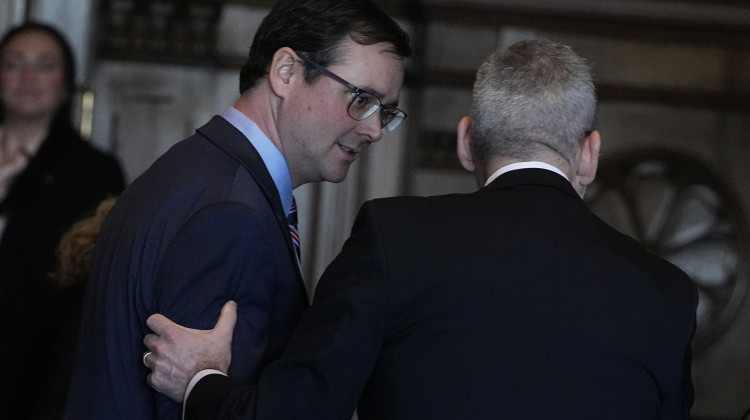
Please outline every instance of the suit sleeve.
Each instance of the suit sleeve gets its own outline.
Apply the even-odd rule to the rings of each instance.
[[[212,205],[201,210],[187,221],[170,243],[157,274],[157,310],[181,325],[201,329],[213,328],[223,303],[231,299],[238,302],[238,319],[233,338],[233,362],[229,374],[233,380],[245,383],[256,380],[261,366],[268,362],[266,352],[272,327],[270,317],[279,282],[272,278],[280,272],[274,266],[285,264],[292,268],[294,263],[279,256],[289,255],[286,249],[275,222],[268,223],[269,215],[259,214],[250,206],[234,202],[226,202]],[[157,399],[160,412],[180,410],[178,406],[162,396]]]
[[[357,218],[352,235],[345,244],[341,252],[324,273],[316,289],[314,302],[304,315],[281,359],[270,364],[262,373],[256,386],[226,387],[227,379],[210,375],[199,382],[189,396],[186,407],[186,420],[199,419],[208,414],[216,413],[218,419],[350,419],[355,410],[358,398],[376,362],[383,338],[386,321],[388,268],[383,247],[369,205],[365,204]]]
[[[686,278],[684,283],[689,284],[687,296],[682,301],[682,305],[674,304],[680,308],[681,319],[671,323],[672,328],[677,330],[676,325],[685,325],[681,332],[684,338],[682,343],[683,353],[681,370],[678,374],[674,391],[663,396],[660,415],[660,419],[682,419],[689,420],[691,408],[694,402],[694,389],[692,381],[692,354],[691,343],[697,326],[696,313],[699,298],[697,288]]]

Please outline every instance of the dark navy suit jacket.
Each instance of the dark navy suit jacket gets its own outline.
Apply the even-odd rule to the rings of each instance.
[[[215,117],[193,136],[176,144],[125,190],[106,220],[97,243],[85,304],[74,377],[68,400],[67,419],[179,419],[181,406],[154,392],[146,383],[147,368],[142,365],[143,338],[149,331],[145,323],[149,314],[160,313],[183,325],[204,329],[213,327],[223,303],[232,298],[239,304],[239,316],[233,339],[234,361],[229,376],[240,382],[256,381],[260,368],[279,356],[308,301],[290,237],[286,218],[275,185],[260,157],[247,139],[223,118]]]
[[[313,304],[305,314],[282,358],[267,367],[256,387],[234,387],[222,375],[210,375],[198,382],[188,399],[187,419],[211,418],[348,420],[357,405],[360,420],[469,419],[688,419],[693,397],[690,345],[695,326],[697,291],[686,274],[671,264],[645,251],[636,241],[615,231],[591,213],[564,177],[542,169],[522,169],[503,174],[486,187],[472,194],[380,199],[366,203],[360,211],[350,238],[318,283]]]

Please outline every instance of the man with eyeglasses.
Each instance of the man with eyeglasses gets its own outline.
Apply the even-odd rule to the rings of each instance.
[[[589,211],[581,197],[595,176],[601,140],[598,131],[591,131],[596,107],[595,90],[587,63],[566,45],[531,39],[490,55],[477,72],[470,117],[461,118],[457,131],[457,154],[464,168],[475,173],[480,189],[473,193],[423,197],[400,197],[371,200],[362,206],[349,240],[319,280],[313,304],[306,312],[282,357],[267,366],[256,385],[234,386],[222,373],[236,360],[228,358],[235,310],[243,311],[243,303],[228,303],[213,331],[188,330],[157,314],[147,320],[154,332],[143,340],[153,352],[151,385],[178,401],[185,399],[186,419],[262,419],[347,420],[356,406],[360,420],[571,419],[582,420],[689,419],[693,398],[690,345],[696,323],[697,291],[686,274],[607,225]]]
[[[255,382],[263,366],[279,357],[308,302],[299,266],[297,237],[292,217],[295,206],[291,189],[309,182],[342,182],[352,162],[384,133],[395,129],[407,115],[396,107],[404,76],[403,59],[410,54],[407,35],[390,17],[368,0],[281,0],[258,27],[247,62],[240,72],[240,97],[234,106],[165,153],[121,195],[102,228],[95,250],[66,416],[70,419],[179,419],[182,406],[150,389],[146,382],[150,357],[141,340],[148,331],[145,318],[157,311],[193,328],[210,328],[225,301],[232,299],[242,303],[234,339],[234,363],[228,375],[239,383]]]

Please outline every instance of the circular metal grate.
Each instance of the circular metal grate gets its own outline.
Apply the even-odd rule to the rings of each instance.
[[[596,180],[589,189],[585,198],[592,211],[618,230],[636,239],[648,249],[684,270],[698,287],[700,297],[697,314],[697,328],[693,343],[693,351],[698,352],[710,346],[730,324],[741,306],[748,284],[748,237],[744,215],[738,201],[727,186],[700,160],[680,152],[660,150],[648,150],[606,159],[600,165]]]

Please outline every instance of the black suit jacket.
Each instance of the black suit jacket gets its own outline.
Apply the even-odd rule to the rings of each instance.
[[[73,128],[61,124],[52,128],[48,136],[26,167],[14,180],[8,195],[0,203],[0,213],[6,217],[6,225],[0,241],[0,328],[3,344],[0,348],[0,361],[4,366],[0,375],[0,418],[19,419],[61,415],[69,378],[72,343],[59,333],[67,323],[75,323],[80,311],[77,289],[58,290],[50,275],[56,267],[55,249],[61,236],[75,222],[95,209],[101,200],[120,193],[125,185],[119,162],[112,156],[102,152],[83,140]]]
[[[74,379],[68,401],[67,419],[127,419],[180,418],[181,406],[151,390],[146,383],[147,370],[141,362],[143,336],[149,332],[145,322],[150,314],[161,313],[183,324],[196,328],[213,327],[222,304],[234,298],[241,307],[234,335],[236,360],[229,373],[236,381],[256,381],[259,370],[270,360],[278,358],[307,303],[307,299],[283,209],[275,186],[260,157],[247,139],[223,118],[215,117],[193,136],[177,144],[158,160],[121,195],[104,224],[97,244],[85,305]]]
[[[217,415],[221,418],[348,419],[358,403],[359,419],[628,419],[687,419],[693,396],[690,374],[690,342],[694,331],[697,294],[688,277],[676,267],[647,252],[632,239],[620,234],[592,214],[565,179],[549,170],[527,169],[508,172],[478,192],[425,198],[409,197],[375,200],[362,206],[349,241],[321,278],[313,301],[282,358],[268,366],[256,387],[235,387],[220,375],[211,375],[199,382],[188,400],[188,420]]]

